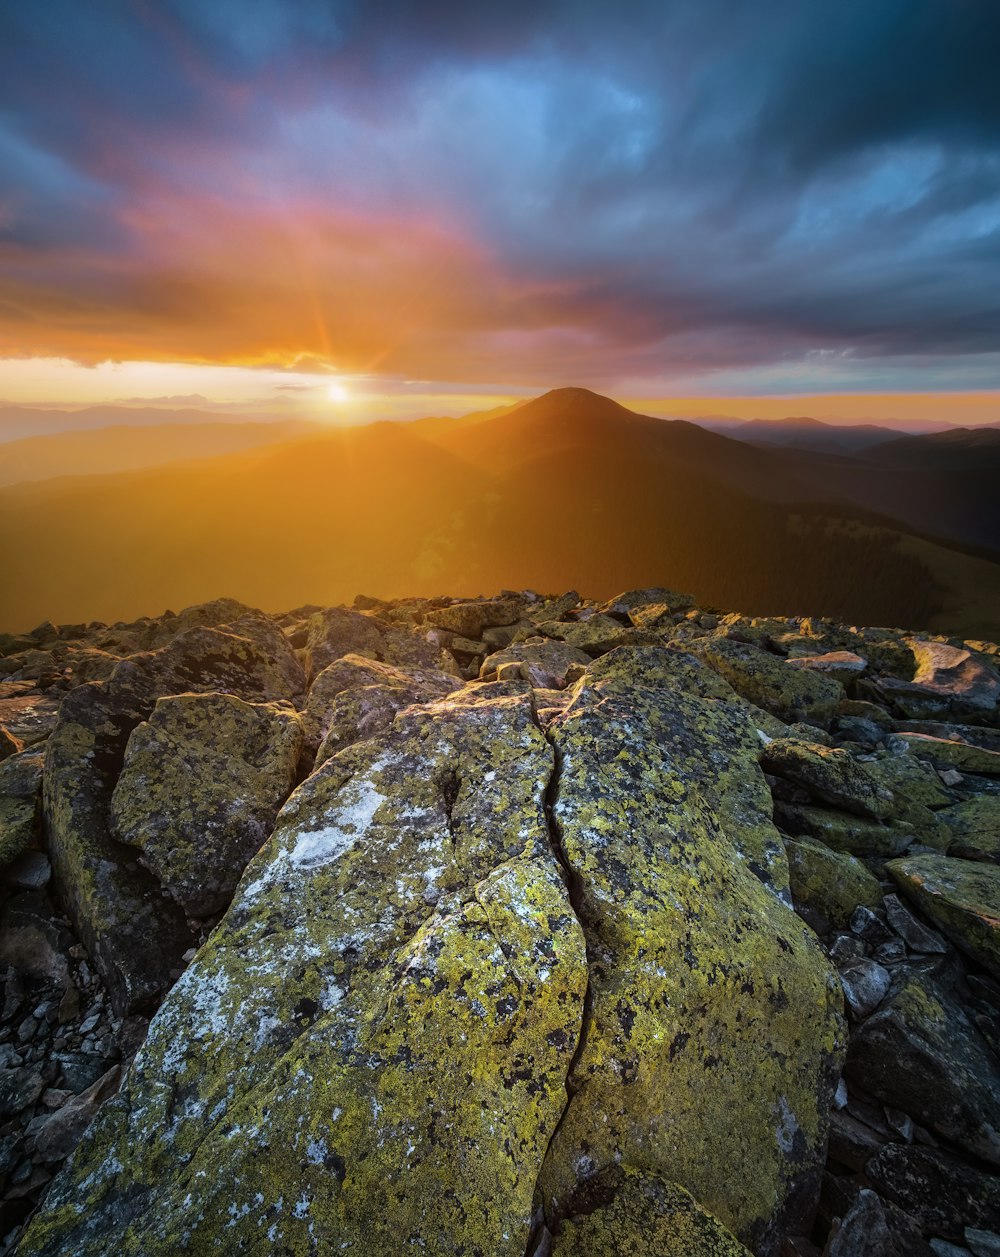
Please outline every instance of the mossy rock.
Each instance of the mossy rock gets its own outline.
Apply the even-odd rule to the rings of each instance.
[[[40,750],[29,749],[13,755],[0,762],[0,867],[5,866],[29,849],[33,845],[38,834],[44,755]]]
[[[881,906],[883,895],[880,883],[859,859],[845,852],[838,852],[818,842],[788,839],[785,843],[793,902],[811,924],[824,930],[830,927],[846,927],[856,907],[862,905],[874,909]]]
[[[798,837],[804,836],[823,843],[834,851],[855,855],[888,858],[900,855],[912,844],[914,836],[909,828],[891,823],[883,823],[842,812],[810,805],[792,804],[778,800],[774,806],[775,820],[783,832]]]
[[[648,608],[657,608],[653,615],[658,616],[665,612],[670,615],[689,610],[695,606],[695,600],[692,595],[661,587],[651,587],[627,591],[611,599],[599,609],[604,613],[628,616],[633,624],[639,624],[647,617]]]
[[[973,796],[939,812],[938,816],[951,832],[953,845],[974,848],[995,858],[1000,857],[1000,796],[992,794],[983,794]]]
[[[868,662],[864,657],[849,651],[834,651],[823,654],[806,653],[790,655],[787,661],[788,665],[825,676],[847,685],[857,679],[868,670]]]
[[[486,628],[513,625],[521,618],[525,604],[519,599],[501,599],[457,603],[428,612],[425,618],[427,623],[466,638],[479,639]]]
[[[904,895],[934,921],[955,944],[995,976],[1000,978],[1000,867],[994,864],[977,863],[935,854],[923,853],[888,863],[887,870]]]
[[[843,686],[837,681],[810,671],[787,666],[787,661],[755,645],[719,636],[697,644],[696,648],[710,666],[728,681],[740,695],[786,723],[804,721],[826,729],[844,695]]]
[[[189,917],[207,917],[225,909],[246,865],[270,835],[276,815],[295,785],[304,738],[295,710],[272,704],[251,704],[231,695],[210,693],[160,697],[148,720],[138,725],[129,737],[122,770],[111,799],[110,817],[114,839],[141,852],[141,860]]]
[[[546,636],[564,642],[592,657],[599,656],[619,646],[632,644],[657,643],[659,639],[658,635],[642,632],[608,615],[597,613],[587,618],[573,621],[546,621],[538,624],[538,632]]]
[[[939,769],[955,769],[961,773],[991,776],[1000,776],[1000,753],[968,742],[941,738],[913,732],[902,732],[896,736],[906,743],[911,753],[920,758],[927,760]]]
[[[119,1098],[105,1107],[22,1241],[21,1254],[166,1254],[254,1249],[301,1254],[350,1248],[522,1256],[529,1235],[536,1175],[566,1102],[566,1077],[581,1029],[587,974],[584,938],[549,840],[544,803],[554,755],[533,718],[529,688],[487,684],[400,715],[390,729],[331,758],[291,797],[268,844],[249,866],[229,912],[156,1015]]]
[[[656,1176],[632,1170],[619,1170],[595,1176],[585,1195],[586,1210],[563,1221],[552,1244],[552,1257],[670,1257],[751,1257],[750,1252],[711,1214],[702,1208],[684,1188]]]
[[[313,614],[306,622],[306,643],[304,649],[307,672],[312,680],[331,663],[347,654],[360,655],[405,668],[411,667],[456,672],[456,666],[451,656],[419,631],[386,623],[376,617],[340,608],[327,608]]]
[[[490,677],[499,669],[508,665],[515,665],[521,677],[539,688],[554,689],[563,689],[575,675],[590,664],[591,656],[576,647],[561,641],[537,640],[508,646],[489,655],[482,664],[480,674],[484,679]]]
[[[182,632],[195,627],[216,627],[233,625],[241,621],[244,625],[253,620],[267,622],[270,618],[261,611],[235,599],[225,597],[187,607],[177,614],[166,614],[151,622],[151,631],[146,649],[157,649],[167,644]]]
[[[190,692],[226,692],[250,702],[293,699],[304,687],[304,675],[292,649],[276,625],[262,625],[254,620],[247,625],[248,634],[198,626],[182,631],[164,648],[121,660],[109,680],[80,686],[67,693],[47,745],[43,795],[45,820],[58,895],[105,982],[118,1016],[155,1005],[169,986],[182,954],[194,941],[179,907],[163,891],[158,881],[112,838],[109,809],[131,732],[150,715],[160,696]]]
[[[915,803],[931,809],[946,807],[952,801],[952,797],[943,785],[937,772],[926,762],[909,753],[890,752],[880,754],[865,764],[866,771],[892,792],[896,800],[896,809],[903,802]]]
[[[774,740],[765,747],[760,758],[764,770],[802,786],[818,800],[862,817],[883,821],[893,812],[894,800],[892,792],[868,771],[868,765],[858,762],[847,750],[796,740]]]
[[[829,1101],[840,1070],[843,1041],[840,984],[812,934],[777,892],[766,786],[755,762],[760,739],[747,714],[726,701],[697,695],[698,663],[677,651],[650,648],[616,650],[589,669],[567,711],[551,726],[561,768],[552,812],[578,893],[577,908],[588,932],[591,1012],[569,1083],[571,1097],[543,1167],[540,1186],[548,1215],[557,1218],[585,1180],[618,1164],[631,1164],[683,1186],[742,1240],[760,1252],[775,1253],[784,1233],[805,1221],[824,1161]]]

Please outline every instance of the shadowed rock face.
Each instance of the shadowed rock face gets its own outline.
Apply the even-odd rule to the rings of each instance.
[[[890,676],[911,685],[922,644],[903,632],[702,612],[683,596],[657,588],[602,602],[511,593],[492,600],[359,601],[355,610],[307,607],[275,619],[225,600],[138,625],[39,627],[0,701],[63,704],[54,728],[3,766],[34,756],[1,924],[0,1091],[8,1118],[0,1148],[14,1175],[3,1216],[22,1221],[96,1109],[101,1109],[18,1243],[20,1255],[409,1252],[505,1257],[776,1254],[860,1242],[927,1257],[931,1226],[995,1225],[971,1198],[998,1199],[1000,997],[990,930],[1000,914],[988,829],[1000,788],[990,776],[1000,709],[983,706],[973,726],[894,718],[882,688]],[[82,646],[145,651],[114,662],[99,681],[46,671],[65,632]],[[794,663],[834,654],[849,645],[868,665],[835,680]],[[923,1180],[952,1183],[946,1211],[921,1208]],[[993,647],[965,645],[980,663]]]

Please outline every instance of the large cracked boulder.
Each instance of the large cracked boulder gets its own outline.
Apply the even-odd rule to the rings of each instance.
[[[787,869],[757,757],[761,743],[754,716],[720,679],[690,656],[662,648],[618,650],[590,667],[564,712],[543,732],[527,682],[474,683],[432,702],[404,707],[387,726],[331,755],[292,795],[243,877],[227,914],[162,1005],[117,1098],[107,1103],[21,1241],[20,1255],[222,1252],[420,1251],[482,1257],[522,1257],[532,1237],[547,1229],[558,1253],[595,1253],[624,1227],[650,1242],[646,1251],[740,1253],[734,1236],[770,1257],[789,1228],[807,1228],[825,1142],[826,1116],[842,1053],[839,985],[813,937],[787,905]]]

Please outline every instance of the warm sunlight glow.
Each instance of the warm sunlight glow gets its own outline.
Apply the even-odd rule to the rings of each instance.
[[[327,388],[327,396],[330,401],[339,404],[346,403],[350,398],[349,390],[340,382],[333,382]]]

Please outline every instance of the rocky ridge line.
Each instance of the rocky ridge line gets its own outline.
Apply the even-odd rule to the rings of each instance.
[[[604,603],[524,594],[303,609],[275,619],[227,600],[131,625],[47,626],[3,643],[0,721],[6,728],[0,855],[6,862],[0,957],[6,966],[1,1083],[7,1243],[41,1195],[46,1199],[19,1252],[172,1251],[193,1239],[233,1251],[312,1252],[316,1244],[373,1242],[372,1201],[386,1220],[382,1247],[470,1253],[735,1252],[785,1253],[981,1252],[999,1224],[997,882],[1000,744],[996,647],[804,620],[754,620],[707,610],[668,590],[641,590]],[[56,1183],[48,1183],[97,1109],[101,1114]],[[844,1080],[840,999],[843,991],[851,1031]]]

